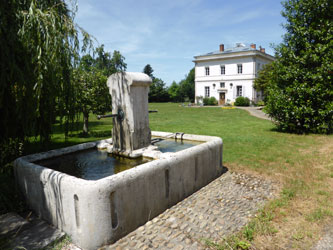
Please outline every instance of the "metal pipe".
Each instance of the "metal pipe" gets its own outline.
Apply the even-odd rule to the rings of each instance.
[[[102,118],[116,117],[119,115],[117,114],[111,114],[107,115],[97,115],[97,119],[100,120]]]

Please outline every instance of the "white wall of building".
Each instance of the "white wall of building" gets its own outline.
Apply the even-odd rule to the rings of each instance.
[[[225,103],[233,103],[237,97],[237,86],[242,86],[242,91],[241,95],[248,98],[253,101],[259,101],[262,97],[261,92],[257,93],[253,88],[253,82],[257,75],[258,70],[262,68],[264,64],[271,62],[272,60],[251,55],[252,56],[240,56],[233,58],[226,58],[209,60],[208,58],[204,60],[196,62],[195,69],[195,95],[196,97],[200,96],[205,97],[205,87],[209,87],[209,97],[215,97],[218,101],[220,98],[220,93],[225,93]],[[225,66],[225,75],[221,74],[221,65]],[[238,64],[242,65],[242,73],[238,73]],[[206,67],[209,67],[209,75],[206,75]],[[219,85],[224,82],[224,88]]]

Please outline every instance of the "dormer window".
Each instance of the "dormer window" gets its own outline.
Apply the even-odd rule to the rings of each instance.
[[[209,67],[205,67],[205,75],[210,75],[210,72]]]
[[[238,74],[242,74],[242,64],[237,64],[237,72]]]

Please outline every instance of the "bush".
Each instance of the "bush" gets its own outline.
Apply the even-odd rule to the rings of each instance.
[[[258,101],[257,104],[259,106],[265,106],[265,105],[264,101],[260,100],[262,101]]]
[[[208,98],[210,97],[206,97],[204,98],[203,99],[203,103],[205,106],[208,105],[217,105],[218,103],[215,97],[212,97]]]
[[[241,97],[237,97],[235,103],[234,102],[235,106],[248,106],[250,105],[250,101],[249,98],[240,96]]]

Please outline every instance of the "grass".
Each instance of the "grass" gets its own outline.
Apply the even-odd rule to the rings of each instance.
[[[324,224],[333,218],[333,160],[331,156],[333,152],[333,136],[321,135],[299,135],[277,132],[271,122],[250,116],[246,111],[238,109],[224,109],[217,107],[201,107],[197,108],[183,107],[178,104],[169,103],[163,104],[156,103],[148,105],[150,109],[157,109],[159,113],[151,113],[149,117],[151,130],[158,131],[181,132],[206,135],[218,136],[223,139],[223,163],[230,170],[263,176],[272,180],[280,186],[280,194],[278,198],[270,202],[258,212],[257,216],[238,234],[218,243],[207,242],[210,248],[223,249],[230,249],[230,245],[235,249],[261,248],[270,249],[291,248],[308,249],[319,237]],[[81,134],[82,123],[77,124],[77,129],[65,140],[60,124],[55,124],[51,144],[48,149],[58,148],[84,142],[97,140],[111,136],[112,119],[105,119],[98,121],[95,116],[91,116],[89,126],[91,133],[84,138]],[[24,152],[29,153],[43,150],[33,140]]]

